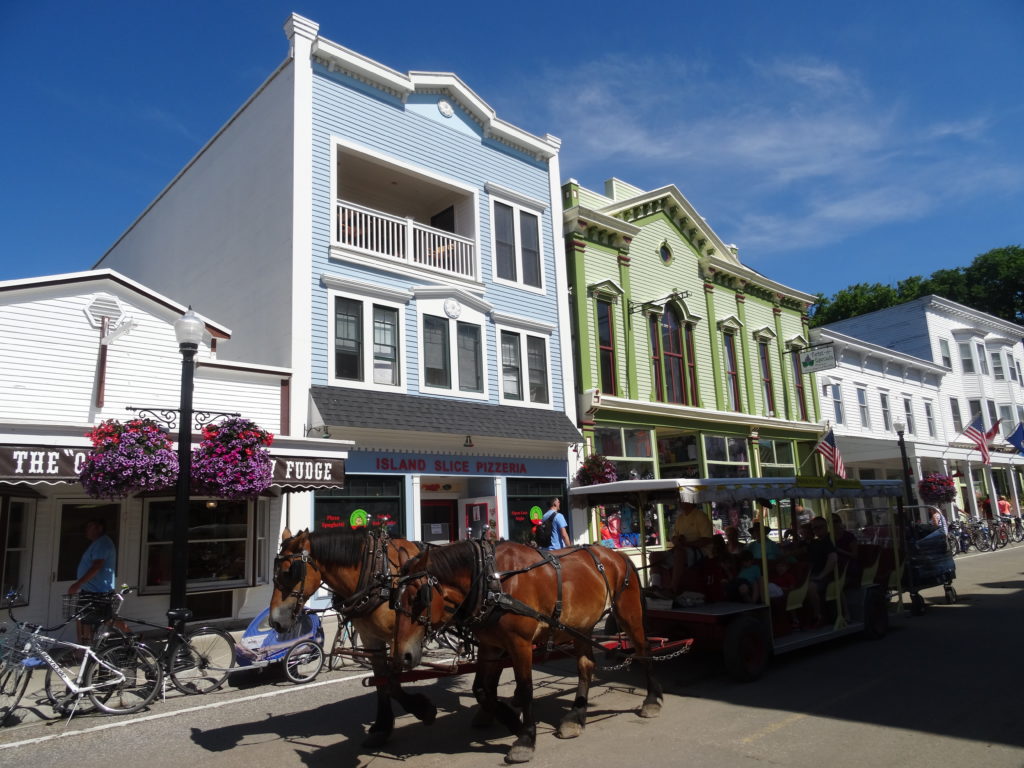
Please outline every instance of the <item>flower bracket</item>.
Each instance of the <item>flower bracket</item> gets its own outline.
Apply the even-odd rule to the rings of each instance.
[[[168,430],[176,430],[180,412],[179,408],[170,408],[150,407],[142,408],[129,406],[125,409],[135,413],[141,418],[147,418],[166,426]],[[235,413],[193,410],[193,431],[200,431],[204,427],[221,418],[237,418],[241,414]]]

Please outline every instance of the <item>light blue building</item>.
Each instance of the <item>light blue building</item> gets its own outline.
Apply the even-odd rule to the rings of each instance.
[[[114,268],[232,326],[230,356],[290,370],[282,385],[283,433],[352,439],[344,490],[291,496],[282,526],[342,527],[367,522],[419,540],[446,541],[490,531],[504,538],[525,539],[532,514],[566,489],[568,451],[578,441],[559,192],[558,138],[535,136],[504,121],[453,73],[400,73],[319,36],[317,24],[294,14],[284,27],[291,46],[288,57],[104,255],[97,266]]]

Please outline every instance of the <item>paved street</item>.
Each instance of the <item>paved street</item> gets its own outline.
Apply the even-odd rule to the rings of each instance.
[[[694,656],[666,663],[658,669],[667,694],[661,719],[643,721],[633,713],[642,698],[630,673],[606,674],[592,693],[590,722],[582,738],[565,742],[553,737],[553,728],[575,689],[570,664],[546,665],[535,677],[540,725],[535,765],[663,765],[734,766],[773,764],[814,767],[977,765],[991,767],[1024,765],[1024,729],[1019,728],[1017,706],[1024,675],[1013,654],[994,650],[1014,647],[1024,628],[1024,546],[958,559],[960,603],[941,605],[941,589],[925,591],[933,603],[924,617],[903,619],[881,642],[848,640],[778,659],[761,682],[737,685]],[[460,677],[421,686],[440,708],[437,723],[427,728],[403,714],[387,751],[365,755],[358,746],[374,702],[353,672],[329,672],[307,687],[291,685],[272,670],[261,678],[239,679],[229,690],[205,697],[180,697],[155,705],[149,712],[126,718],[82,716],[68,724],[31,717],[0,732],[0,760],[4,765],[71,764],[84,768],[128,761],[151,768],[198,764],[219,766],[380,766],[403,762],[418,767],[501,765],[510,739],[501,729],[470,730],[468,680]]]

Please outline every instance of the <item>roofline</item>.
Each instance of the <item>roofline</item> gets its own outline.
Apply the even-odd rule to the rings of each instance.
[[[0,293],[101,281],[110,281],[141,295],[159,305],[183,315],[189,308],[109,268],[78,272],[2,281],[0,281]],[[229,328],[200,315],[204,322],[207,332],[216,338],[230,339],[232,333]]]
[[[951,369],[936,363],[866,341],[857,337],[850,336],[831,329],[825,326],[810,329],[812,337],[816,335],[827,337],[838,343],[859,348],[871,353],[877,355],[902,361],[928,371],[942,375],[950,373]]]
[[[914,304],[919,304],[926,308],[935,307],[953,313],[969,317],[971,321],[985,324],[990,328],[999,329],[999,332],[1006,334],[1008,338],[1016,338],[1024,340],[1024,327],[982,311],[935,294],[930,294],[889,307],[886,307],[835,321],[827,325],[836,325],[875,314],[889,311],[897,307],[903,307]]]

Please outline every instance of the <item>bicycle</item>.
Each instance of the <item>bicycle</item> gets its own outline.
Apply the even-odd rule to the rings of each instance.
[[[223,685],[236,662],[234,640],[226,631],[210,626],[199,627],[186,634],[176,629],[192,618],[189,609],[173,609],[166,614],[171,626],[157,624],[141,619],[120,616],[120,609],[125,596],[137,590],[132,587],[125,586],[116,594],[119,598],[112,606],[111,616],[104,624],[108,629],[118,620],[163,631],[166,635],[159,641],[160,647],[157,656],[163,671],[177,690],[184,694],[204,694],[218,689]]]
[[[1010,535],[1013,541],[1017,543],[1024,541],[1024,523],[1019,515],[1011,518]]]
[[[161,690],[163,677],[161,668],[154,654],[143,644],[121,644],[105,646],[98,651],[91,647],[51,637],[48,633],[66,626],[67,621],[53,628],[17,621],[13,614],[13,595],[8,593],[8,612],[13,623],[0,633],[0,726],[5,724],[24,696],[34,669],[46,665],[63,683],[67,692],[59,701],[55,711],[74,711],[74,706],[84,695],[96,709],[108,714],[130,714],[141,710],[153,701]],[[82,655],[77,671],[64,670],[50,653],[50,649],[70,649]]]
[[[1004,548],[1010,542],[1010,531],[1009,522],[1004,519],[998,519],[990,522],[990,528],[992,532],[993,549]]]

